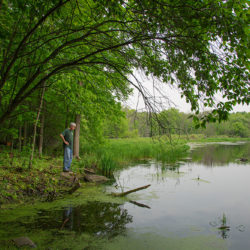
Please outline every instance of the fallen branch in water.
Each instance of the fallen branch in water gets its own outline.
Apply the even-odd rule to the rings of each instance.
[[[144,186],[134,189],[124,192],[120,193],[113,193],[110,195],[117,197],[122,197],[134,192],[136,192],[147,188],[151,186],[150,184],[145,186]]]
[[[150,209],[152,208],[144,204],[134,201],[130,200],[129,202],[140,207],[142,207]]]

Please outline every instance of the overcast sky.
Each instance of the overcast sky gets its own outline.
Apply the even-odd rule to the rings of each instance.
[[[145,88],[145,90],[148,94],[148,96],[154,96],[157,98],[151,100],[151,102],[156,102],[156,107],[157,105],[159,110],[171,108],[169,107],[174,107],[178,109],[182,112],[188,113],[191,112],[190,104],[186,103],[185,98],[181,98],[179,91],[175,87],[170,87],[151,78],[148,78],[144,75],[136,73],[136,78],[140,80]],[[124,105],[128,106],[133,109],[137,109],[139,111],[145,109],[145,105],[142,96],[138,95],[139,91],[134,88],[133,93],[125,103],[124,101]],[[241,112],[243,111],[250,112],[250,105],[236,105],[233,110],[233,112]],[[222,100],[219,94],[216,96],[216,100]],[[132,78],[129,79],[137,85],[136,80]]]

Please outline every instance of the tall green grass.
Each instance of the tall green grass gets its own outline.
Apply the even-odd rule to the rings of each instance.
[[[104,175],[110,176],[115,169],[130,163],[135,162],[141,160],[149,159],[153,159],[164,162],[174,162],[177,158],[182,157],[186,154],[189,148],[182,140],[177,143],[170,144],[166,139],[161,140],[148,138],[130,138],[128,139],[113,139],[107,140],[105,144],[101,145],[90,145],[86,143],[83,143],[82,146],[83,159],[91,155],[99,169]]]
[[[112,139],[106,140],[106,142],[102,144],[95,144],[84,141],[84,137],[81,138],[81,161],[73,163],[74,171],[80,170],[89,167],[97,168],[100,173],[109,177],[112,176],[112,172],[119,167],[142,160],[149,159],[154,159],[166,163],[171,163],[184,156],[187,154],[189,147],[185,144],[188,142],[200,142],[223,141],[232,141],[242,140],[242,138],[229,138],[227,137],[207,138],[203,135],[196,135],[187,136],[171,135],[171,144],[169,138],[165,137],[155,138],[134,138]]]

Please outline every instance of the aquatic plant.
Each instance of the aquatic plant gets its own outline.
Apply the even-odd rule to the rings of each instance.
[[[223,215],[221,219],[220,220],[220,226],[218,227],[219,231],[219,233],[223,239],[225,239],[229,237],[228,231],[230,231],[230,226],[227,225],[227,218],[224,212]]]
[[[113,160],[112,156],[108,154],[103,154],[105,155],[102,155],[100,159],[99,164],[102,174],[110,178],[111,176],[112,178],[112,173],[114,170],[116,166],[116,162]]]
[[[89,162],[89,167],[94,164],[98,168],[101,173],[109,177],[112,177],[112,172],[116,169],[128,164],[132,162],[136,162],[149,159],[154,159],[163,163],[174,163],[177,159],[187,155],[189,147],[182,142],[174,143],[170,144],[165,138],[165,140],[156,138],[129,138],[127,139],[112,139],[108,140],[103,144],[93,146],[88,144],[82,144],[83,157],[90,155],[92,155],[92,159],[94,163]]]
[[[99,156],[105,154],[112,155],[113,159],[117,162],[122,163],[127,163],[133,161],[141,160],[145,159],[154,158],[158,160],[169,162],[174,161],[178,157],[184,156],[187,152],[189,148],[185,143],[171,144],[166,141],[154,140],[151,138],[134,138],[132,139],[113,139],[109,140],[104,144],[94,148],[94,149],[87,146],[83,145],[82,150],[87,153],[91,151],[95,153]]]

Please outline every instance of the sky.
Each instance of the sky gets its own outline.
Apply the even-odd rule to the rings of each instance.
[[[154,96],[157,98],[150,98],[151,102],[156,102],[156,105],[160,110],[169,108],[174,107],[178,109],[182,112],[189,113],[191,112],[191,106],[185,100],[185,98],[182,98],[178,89],[173,87],[168,86],[150,77],[149,78],[142,74],[136,73],[136,78],[142,82],[146,92],[148,93],[148,96]],[[140,96],[138,90],[133,87],[133,92],[128,99],[128,100],[123,103],[124,106],[127,106],[133,109],[137,109],[139,111],[145,110],[145,104],[143,100],[142,96]],[[232,112],[250,112],[250,105],[236,105]],[[221,102],[222,98],[219,93],[215,98],[217,100]],[[137,85],[137,81],[133,78],[129,78],[133,83]],[[203,111],[206,109],[200,109]]]

